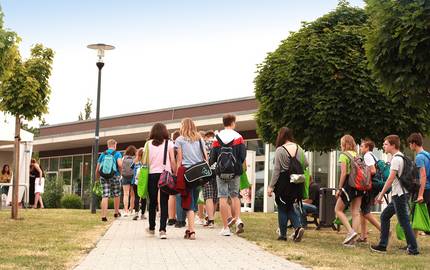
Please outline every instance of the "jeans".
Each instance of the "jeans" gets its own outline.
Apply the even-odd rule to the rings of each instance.
[[[392,197],[392,202],[389,203],[382,213],[380,218],[381,220],[381,237],[379,245],[383,247],[387,247],[389,242],[390,220],[393,215],[396,214],[398,221],[403,229],[405,233],[409,251],[414,252],[418,252],[418,247],[416,239],[410,223],[409,217],[408,204],[408,194],[403,194],[405,195],[397,196],[397,195]]]
[[[149,206],[149,230],[155,230],[156,222],[155,223],[156,215],[156,210],[158,202],[158,183],[161,173],[157,173],[155,174],[149,174],[148,184]],[[160,213],[161,211],[160,220],[160,226],[159,231],[166,231],[166,225],[168,217],[168,202],[169,194],[162,192],[160,192]]]
[[[182,203],[181,194],[177,194],[176,197],[176,217],[177,221],[181,222],[185,222],[186,217],[186,213],[183,209],[182,207]]]
[[[286,237],[287,233],[287,224],[289,219],[294,228],[297,228],[301,227],[299,216],[294,209],[295,208],[291,208],[290,211],[283,207],[278,207],[278,220],[280,232],[280,236],[285,237]]]
[[[138,196],[137,187],[137,185],[133,184],[132,186],[134,191],[135,197],[134,205],[134,209],[136,213],[137,214],[139,210],[139,203],[141,204],[140,207],[140,208],[142,215],[144,214],[146,209],[147,200],[146,198],[142,198],[142,199]]]
[[[296,212],[301,218],[301,222],[302,226],[306,226],[307,224],[307,215],[310,214],[318,214],[318,208],[314,205],[313,204],[303,203],[303,214],[302,216],[296,208]]]

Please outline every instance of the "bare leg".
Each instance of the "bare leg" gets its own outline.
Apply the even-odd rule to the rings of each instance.
[[[241,205],[240,199],[237,197],[235,197],[231,199],[232,201],[232,208],[231,206],[233,217],[236,221],[240,219]]]
[[[202,204],[198,204],[198,215],[201,221],[203,221],[205,217],[204,214],[204,207],[206,207]]]
[[[176,216],[176,197],[175,195],[171,195],[169,196],[168,205],[168,215],[170,220],[174,220]]]
[[[368,235],[367,221],[364,215],[361,214],[360,216],[361,228],[361,239],[367,239]]]
[[[336,201],[335,211],[336,215],[345,227],[350,234],[352,232],[352,228],[345,214],[344,213],[345,206],[341,198],[338,198],[337,203]]]
[[[227,219],[232,216],[231,215],[230,208],[227,201],[227,198],[220,198],[220,211],[221,217],[223,224],[224,228],[227,228],[228,226],[228,224]]]
[[[41,194],[39,194],[39,200],[42,210],[44,207],[43,200]]]
[[[191,232],[195,232],[194,220],[195,216],[195,215],[193,210],[189,210],[188,212],[187,210],[188,227],[188,230]]]
[[[381,231],[381,227],[380,222],[376,219],[374,215],[370,213],[368,213],[365,217],[372,225],[378,229],[378,231]]]
[[[133,211],[135,203],[135,195],[134,190],[131,186],[130,184],[130,191],[129,195],[130,199],[129,212],[131,213]]]
[[[117,215],[119,212],[120,198],[119,196],[115,196],[114,199],[114,210]],[[107,206],[106,204],[106,208],[107,210]]]
[[[360,223],[360,209],[362,198],[363,197],[356,197],[358,198],[354,198],[351,204],[352,222],[352,226],[355,232],[359,231]]]
[[[40,193],[36,193],[35,196],[33,208],[36,209],[37,209],[38,204],[39,200]]]
[[[215,210],[214,206],[213,199],[212,200],[211,198],[206,200],[206,211],[208,216],[208,220],[214,220],[214,208]]]
[[[128,208],[129,204],[129,197],[130,185],[123,185],[123,193],[124,191],[123,197],[123,201],[125,214],[128,214],[129,210]]]
[[[110,198],[106,197],[103,197],[101,203],[101,214],[102,218],[107,216],[108,200]]]

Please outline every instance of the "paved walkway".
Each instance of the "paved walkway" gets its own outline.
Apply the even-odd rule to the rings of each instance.
[[[198,240],[183,240],[184,229],[179,229],[168,226],[168,240],[160,240],[157,232],[155,236],[151,236],[144,231],[148,225],[147,220],[134,221],[129,218],[120,218],[113,223],[111,227],[85,259],[75,268],[80,270],[95,269],[158,269],[196,269],[200,270],[207,269],[294,269],[301,270],[305,268],[269,253],[257,246],[237,236],[223,237],[218,235],[219,229],[208,229],[197,226],[196,236]]]

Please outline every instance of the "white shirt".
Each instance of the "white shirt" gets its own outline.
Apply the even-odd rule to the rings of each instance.
[[[374,157],[373,153],[369,151],[370,152],[367,152],[364,156],[364,161],[366,166],[374,166],[376,163],[375,158],[377,161],[376,157]]]
[[[403,173],[404,163],[403,158],[397,155],[405,156],[404,155],[404,154],[399,151],[393,155],[393,157],[391,161],[391,165],[390,169],[396,171],[396,176],[392,184],[392,196],[396,196],[394,195],[400,196],[408,192],[406,190],[404,192],[399,179],[397,178]]]

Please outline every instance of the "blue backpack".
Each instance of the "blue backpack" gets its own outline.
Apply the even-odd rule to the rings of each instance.
[[[107,151],[105,151],[102,160],[100,164],[99,172],[101,177],[105,179],[109,179],[113,177],[117,171],[117,162],[115,158],[115,154],[116,152],[114,151],[110,153]]]
[[[372,190],[375,194],[379,194],[382,190],[390,174],[390,164],[389,162],[385,162],[382,160],[377,160],[373,154],[371,154],[375,162],[376,173],[375,174],[372,178]],[[387,190],[386,194],[390,192],[391,188]]]

